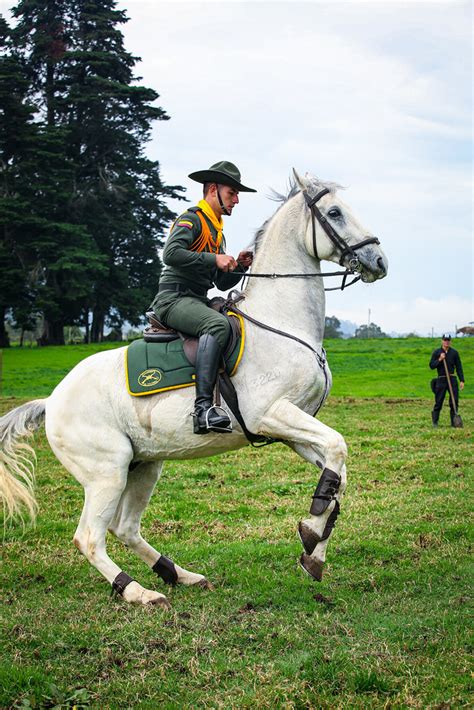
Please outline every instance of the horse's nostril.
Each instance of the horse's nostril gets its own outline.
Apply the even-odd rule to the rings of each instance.
[[[381,272],[386,273],[386,268],[384,262],[383,257],[378,257],[377,262],[377,264]]]

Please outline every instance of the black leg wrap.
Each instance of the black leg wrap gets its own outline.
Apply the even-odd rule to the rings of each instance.
[[[163,555],[162,554],[158,561],[153,565],[152,569],[158,576],[162,578],[165,583],[170,585],[174,585],[177,583],[178,577],[174,563],[170,559]]]
[[[318,516],[322,514],[327,508],[329,504],[336,494],[339,489],[341,481],[341,477],[335,472],[327,468],[325,468],[322,473],[313,496],[313,501],[310,510],[310,514]]]
[[[112,583],[112,587],[111,596],[115,594],[122,595],[126,587],[133,581],[135,580],[127,574],[121,571],[116,577]]]
[[[328,519],[322,535],[321,540],[322,541],[326,540],[331,534],[336,522],[338,516],[340,512],[340,506],[337,500],[335,502],[335,506]]]

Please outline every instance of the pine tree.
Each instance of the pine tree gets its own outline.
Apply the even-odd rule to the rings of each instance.
[[[0,292],[0,347],[9,347],[9,339],[5,327],[6,313],[12,309],[21,314],[21,320],[26,322],[29,318],[32,305],[32,295],[28,283],[28,273],[25,267],[25,255],[19,247],[19,239],[22,229],[25,212],[28,208],[27,189],[32,177],[28,169],[29,156],[36,137],[35,125],[33,121],[35,108],[27,98],[29,83],[22,62],[11,53],[11,40],[9,28],[4,18],[0,16],[0,167],[1,174],[0,189]]]
[[[18,23],[13,31],[17,56],[28,68],[30,79],[29,96],[39,110],[36,123],[35,155],[30,165],[36,172],[26,198],[28,205],[23,226],[28,243],[21,243],[21,228],[17,237],[27,257],[36,307],[44,313],[45,329],[41,343],[63,342],[63,326],[84,323],[89,330],[89,315],[93,314],[91,331],[86,335],[93,340],[102,339],[104,325],[120,326],[125,319],[138,323],[155,290],[161,266],[158,254],[164,227],[174,216],[163,201],[168,197],[179,197],[183,188],[166,186],[161,181],[158,162],[147,159],[143,153],[153,121],[168,119],[163,110],[153,105],[159,95],[155,91],[136,85],[132,70],[138,60],[125,51],[119,26],[128,20],[124,12],[116,10],[116,0],[21,0],[13,11]]]
[[[64,56],[63,25],[64,3],[24,0],[13,12],[19,21],[12,33],[15,50],[10,52],[12,59],[24,67],[24,75],[29,80],[27,95],[43,113],[43,119],[35,122],[33,135],[22,157],[23,179],[17,179],[24,205],[22,216],[15,231],[14,250],[21,258],[30,297],[34,299],[35,309],[44,315],[44,330],[39,344],[64,344],[63,326],[78,319],[78,300],[90,290],[89,279],[98,277],[103,271],[101,256],[86,228],[75,220],[71,213],[74,182],[74,166],[64,150],[69,138],[67,127],[60,124],[56,117],[56,105],[60,58]],[[14,162],[22,152],[17,146]]]
[[[68,53],[64,80],[69,89],[62,105],[71,133],[69,156],[76,166],[76,191],[74,209],[79,220],[85,224],[100,250],[107,257],[108,277],[94,283],[90,305],[93,315],[91,333],[92,341],[102,340],[104,324],[119,327],[125,319],[136,325],[155,291],[161,267],[158,256],[164,225],[174,217],[164,203],[165,197],[178,197],[180,188],[165,187],[160,178],[158,162],[146,159],[142,148],[149,138],[152,121],[169,119],[164,110],[153,105],[159,95],[154,90],[135,85],[133,69],[137,59],[125,51],[122,34],[117,27],[127,21],[125,13],[115,9],[116,0],[104,0],[100,3],[89,0],[76,0],[72,10],[74,46]]]

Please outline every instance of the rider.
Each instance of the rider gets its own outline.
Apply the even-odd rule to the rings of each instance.
[[[231,216],[233,209],[239,202],[239,192],[257,192],[241,184],[239,170],[232,162],[220,161],[208,169],[190,173],[189,178],[202,184],[204,197],[195,207],[191,207],[174,222],[163,252],[164,269],[161,275],[157,294],[151,306],[160,321],[172,328],[199,337],[196,361],[196,396],[194,413],[194,434],[205,434],[210,430],[220,432],[231,432],[231,422],[227,415],[213,405],[213,392],[223,351],[230,335],[228,319],[222,314],[210,308],[207,293],[214,285],[221,290],[231,289],[238,283],[252,262],[252,252],[241,251],[236,259],[225,253],[225,241],[223,233],[223,215]]]

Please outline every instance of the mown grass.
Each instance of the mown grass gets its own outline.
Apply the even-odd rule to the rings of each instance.
[[[143,532],[160,551],[214,581],[215,592],[183,588],[169,589],[116,540],[109,540],[110,555],[141,583],[169,594],[172,612],[127,606],[121,599],[109,598],[109,586],[70,543],[82,505],[82,489],[53,457],[42,432],[37,435],[39,520],[35,529],[8,528],[4,534],[1,594],[3,639],[0,651],[0,707],[35,707],[158,708],[454,708],[470,706],[470,639],[468,617],[470,587],[470,532],[473,399],[462,400],[465,429],[451,429],[444,409],[439,430],[430,428],[430,399],[406,399],[403,381],[395,394],[377,398],[334,397],[322,410],[320,419],[343,433],[349,445],[348,490],[329,550],[327,569],[322,584],[312,583],[296,565],[301,549],[296,533],[297,520],[306,515],[318,474],[283,445],[230,453],[206,460],[169,463],[143,520]],[[0,399],[0,413],[19,403],[18,399]],[[349,375],[351,357],[341,358]]]
[[[430,397],[429,383],[435,373],[428,366],[432,351],[440,345],[440,339],[409,338],[405,339],[371,339],[367,340],[353,339],[347,340],[331,339],[324,342],[334,381],[332,395],[338,397]],[[99,350],[122,346],[123,342],[94,345],[76,345],[42,348],[17,347],[3,350],[3,382],[0,376],[0,394],[7,397],[21,397],[26,398],[48,396],[54,386],[82,359]],[[474,397],[474,338],[453,339],[453,345],[460,353],[467,383],[462,397]]]

